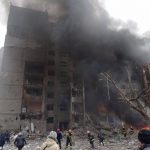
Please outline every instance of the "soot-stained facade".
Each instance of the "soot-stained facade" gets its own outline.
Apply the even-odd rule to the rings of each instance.
[[[7,31],[2,59],[0,83],[0,126],[5,129],[16,129],[30,127],[31,122],[37,130],[42,131],[59,128],[64,129],[68,128],[76,123],[80,124],[84,122],[85,108],[83,84],[81,80],[77,83],[74,78],[74,67],[70,57],[69,50],[65,50],[58,46],[56,42],[51,39],[51,25],[48,21],[48,16],[47,12],[43,12],[12,6],[11,5],[8,20]]]

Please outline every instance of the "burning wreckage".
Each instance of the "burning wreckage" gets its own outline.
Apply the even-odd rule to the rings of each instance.
[[[113,21],[102,7],[96,5],[96,0],[92,6],[89,0],[85,2],[86,0],[74,2],[71,0],[69,1],[55,2],[58,7],[60,12],[56,16],[47,8],[47,12],[36,10],[25,3],[27,8],[19,7],[11,5],[10,8],[7,26],[7,31],[4,48],[1,52],[2,61],[0,64],[1,69],[0,82],[0,126],[2,130],[21,130],[25,129],[32,132],[41,133],[59,128],[63,130],[71,128],[82,127],[89,128],[88,126],[92,125],[96,128],[108,128],[113,132],[116,128],[125,127],[124,129],[132,127],[135,129],[140,129],[149,125],[150,109],[150,104],[149,100],[150,92],[150,65],[141,65],[149,61],[149,58],[143,54],[143,47],[147,44],[145,39],[141,39],[127,29],[123,29],[119,30],[111,28]],[[99,15],[94,14],[97,9],[100,10]],[[139,132],[139,139],[141,137]]]

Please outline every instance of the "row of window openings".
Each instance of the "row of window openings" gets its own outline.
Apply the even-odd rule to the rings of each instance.
[[[39,84],[43,84],[43,80],[37,80],[36,78],[32,79],[33,78],[27,78],[29,79],[25,79],[25,84],[37,84],[35,85]],[[55,82],[53,81],[48,81],[47,84],[48,87],[53,87],[55,84]],[[66,81],[60,81],[61,86],[62,85],[65,85],[69,83]]]
[[[24,83],[25,81],[25,84],[30,85],[42,85],[43,84],[43,80],[30,79],[29,77],[29,79],[25,79]]]
[[[53,87],[55,84],[55,82],[53,81],[48,81],[47,84],[48,87]],[[66,80],[61,80],[60,83],[62,85],[68,85],[70,83]]]
[[[43,80],[39,81],[41,80],[31,79],[25,79],[25,84],[37,85],[38,84],[42,85],[43,84]],[[48,87],[53,87],[55,84],[55,82],[53,81],[48,81],[47,84]],[[65,85],[68,84],[68,81],[64,80],[61,80],[60,83],[61,85]]]
[[[68,72],[66,71],[60,71],[60,76],[65,77],[67,77],[68,76]],[[55,71],[53,70],[48,70],[48,75],[51,76],[55,76]]]
[[[54,66],[55,65],[55,61],[53,60],[48,60],[48,66]],[[68,63],[64,61],[62,61],[61,63],[60,61],[60,66],[63,67],[67,67],[68,65]]]
[[[32,68],[29,69],[29,68],[26,70],[24,71],[30,73],[28,72],[32,73],[30,72],[35,73],[42,73],[45,71],[43,69],[39,71],[39,70],[34,69],[36,68],[32,69],[34,68],[30,69]],[[48,70],[48,75],[51,76],[55,76],[55,70]],[[62,76],[67,75],[67,72],[63,71],[60,72],[60,73]],[[53,65],[56,63],[53,61],[49,61],[48,63],[49,65]],[[63,64],[61,65],[65,65],[67,64]]]
[[[32,63],[34,62],[30,63],[32,62],[26,62],[25,67],[25,72],[28,73],[44,73],[44,66],[43,65],[38,63]]]
[[[62,57],[68,57],[68,53],[66,52],[61,52],[58,54]],[[55,56],[55,51],[53,50],[49,50],[48,53],[49,56]]]
[[[55,70],[48,70],[48,75],[51,76],[55,76]],[[63,75],[67,75],[67,72],[63,71],[60,71],[60,75],[65,76]],[[35,71],[31,70],[33,71],[25,71],[27,74],[27,72],[30,73],[28,72],[33,73],[40,73]],[[56,64],[53,62],[49,62],[49,66],[51,64],[52,65]],[[44,72],[39,72],[42,73]],[[64,64],[63,66],[65,66]]]
[[[33,96],[42,96],[43,90],[44,89],[34,88],[26,88],[26,93]],[[55,95],[54,92],[50,92],[47,94],[47,98],[54,98]]]
[[[33,64],[31,65],[32,64],[28,65],[25,67],[25,72],[28,73],[44,73],[44,67],[39,65],[35,65]],[[53,60],[48,60],[48,65],[52,65],[51,66],[55,65],[55,61]],[[60,66],[65,66],[63,67],[67,66],[67,62],[63,61],[61,61],[60,64]],[[49,70],[48,73],[50,75],[55,75],[55,71],[53,70]]]
[[[37,82],[35,81],[39,82],[43,82],[43,77],[39,76],[25,75],[25,80],[27,80],[32,83],[32,82],[35,83]],[[65,77],[69,76],[68,75],[68,72],[66,71],[60,71],[60,76]],[[48,75],[51,76],[55,76],[55,70],[48,70]]]
[[[66,104],[60,104],[60,108],[59,106],[60,111],[67,111],[68,109],[68,105]],[[54,105],[52,104],[48,104],[47,107],[47,111],[53,111],[54,109]]]

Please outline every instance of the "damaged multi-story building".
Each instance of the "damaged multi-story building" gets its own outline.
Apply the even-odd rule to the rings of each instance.
[[[51,25],[48,21],[48,13],[14,6],[11,5],[8,19],[7,30],[4,47],[4,50],[2,58],[0,85],[0,127],[6,129],[14,129],[25,128],[27,125],[30,129],[30,123],[34,124],[34,128],[42,132],[46,130],[55,129],[57,128],[66,129],[74,125],[75,123],[80,124],[84,123],[85,109],[85,103],[83,81],[77,83],[74,78],[74,67],[68,50],[63,49],[54,42],[51,38]]]

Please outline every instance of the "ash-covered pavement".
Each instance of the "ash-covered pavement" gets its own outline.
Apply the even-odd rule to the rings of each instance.
[[[137,150],[138,144],[138,142],[136,138],[120,139],[119,140],[116,136],[114,139],[110,138],[105,140],[105,146],[100,146],[97,139],[95,139],[95,149],[102,150],[125,150],[129,149],[133,150]],[[72,150],[91,150],[88,140],[86,138],[82,138],[74,137],[75,144],[72,148]],[[40,147],[44,140],[45,139],[37,139],[35,140],[27,140],[27,145],[22,149],[25,150],[40,150]],[[4,147],[4,150],[17,150],[13,144],[13,140],[10,145],[6,144]],[[66,149],[65,148],[65,139],[63,139],[62,144],[63,146],[62,150]],[[67,149],[70,150],[70,148]]]

